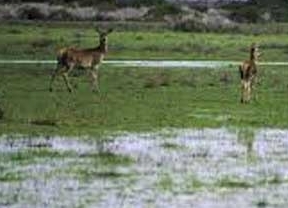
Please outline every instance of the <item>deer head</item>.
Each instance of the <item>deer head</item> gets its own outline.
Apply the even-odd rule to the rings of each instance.
[[[258,61],[261,55],[261,52],[259,52],[259,47],[256,43],[252,43],[250,49],[250,58],[256,61]]]
[[[109,34],[114,30],[111,28],[107,30],[105,30],[98,28],[96,28],[96,31],[99,35],[99,39],[100,43],[105,44],[106,44],[107,40],[107,38],[108,34]]]
[[[99,46],[98,46],[100,50],[104,53],[107,53],[108,49],[107,44],[108,40],[107,35],[113,31],[113,29],[111,28],[107,30],[104,30],[96,27],[96,31],[99,35]]]

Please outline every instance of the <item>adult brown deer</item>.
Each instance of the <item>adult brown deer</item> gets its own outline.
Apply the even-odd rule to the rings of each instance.
[[[108,40],[107,35],[114,30],[111,29],[104,31],[96,29],[99,34],[99,44],[97,47],[93,48],[82,49],[71,47],[63,48],[58,51],[57,56],[57,66],[51,77],[49,90],[53,92],[53,83],[55,79],[58,75],[62,76],[69,92],[72,92],[72,88],[68,76],[71,71],[76,68],[82,68],[88,71],[88,73],[91,79],[91,85],[93,91],[97,90],[99,93],[98,78],[98,70],[101,63],[108,51]]]
[[[254,43],[253,42],[250,48],[250,59],[248,60],[243,61],[243,63],[239,66],[239,70],[241,81],[241,103],[248,103],[251,99],[251,94],[252,86],[254,83],[256,78],[257,72],[257,62],[259,58],[260,54],[258,46]]]

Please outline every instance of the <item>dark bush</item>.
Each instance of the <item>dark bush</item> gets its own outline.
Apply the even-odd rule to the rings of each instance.
[[[47,19],[48,12],[44,10],[47,9],[39,5],[27,4],[24,5],[20,6],[17,11],[18,17],[18,18],[22,19],[35,20],[40,20]]]
[[[163,18],[164,15],[172,15],[176,14],[177,15],[182,13],[182,11],[180,7],[174,4],[171,4],[167,3],[165,4],[161,4],[157,5],[150,9],[147,15],[150,19],[156,19]]]
[[[72,15],[63,7],[62,7],[58,9],[55,9],[52,11],[51,12],[49,15],[49,19],[52,20],[62,20],[67,21],[72,20],[74,19]]]
[[[117,0],[116,2],[116,6],[127,7],[125,6],[133,7],[148,6],[159,5],[163,5],[168,3],[164,0]]]

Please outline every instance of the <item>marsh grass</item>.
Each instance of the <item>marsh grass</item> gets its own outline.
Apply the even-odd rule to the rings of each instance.
[[[0,182],[16,182],[24,180],[26,177],[22,172],[8,171],[1,171],[0,176]]]
[[[15,164],[20,164],[25,165],[36,162],[37,160],[42,159],[60,158],[71,157],[75,156],[75,154],[71,152],[60,152],[51,150],[48,148],[35,148],[37,147],[34,148],[26,149],[9,153],[3,153],[2,152],[0,161],[2,162],[7,161],[11,162]]]
[[[249,181],[245,181],[235,178],[228,177],[224,177],[220,179],[219,179],[216,184],[216,186],[217,186],[221,188],[245,188],[243,189],[251,188],[253,187],[253,183],[252,185]]]
[[[87,181],[103,178],[110,178],[110,179],[122,177],[127,177],[131,176],[131,173],[127,173],[119,171],[118,167],[125,167],[129,166],[135,162],[133,159],[127,156],[114,154],[114,153],[105,151],[107,152],[91,153],[87,153],[79,155],[78,162],[71,166],[67,167],[65,171],[73,176],[82,180]]]
[[[129,175],[130,174],[120,173],[115,170],[98,170],[87,167],[85,168],[80,168],[72,170],[72,172],[76,178],[78,178],[84,181],[88,181],[98,179],[108,178],[110,179],[124,177],[128,177]]]
[[[134,161],[133,159],[127,156],[122,155],[118,155],[108,151],[102,151],[104,152],[94,153],[89,153],[81,155],[80,154],[80,158],[89,158],[91,159],[93,164],[95,164],[95,166],[102,165],[109,165],[113,166],[118,165],[131,165]]]
[[[198,191],[203,188],[207,188],[212,186],[212,184],[208,184],[206,181],[206,183],[198,178],[197,176],[193,175],[186,177],[186,183],[187,181],[186,186],[187,192],[191,192],[193,193],[194,191]]]
[[[157,186],[159,190],[164,191],[168,191],[168,192],[172,191],[172,190],[174,186],[173,178],[168,174],[163,174],[159,180],[156,185],[156,188]]]
[[[253,146],[255,139],[255,130],[251,128],[240,128],[238,132],[237,133],[238,141],[243,144],[246,148],[246,151],[247,155],[251,155],[253,151]]]
[[[161,144],[161,147],[165,148],[163,149],[172,150],[179,150],[184,149],[186,148],[182,146],[175,143],[167,142],[163,142],[165,143]]]

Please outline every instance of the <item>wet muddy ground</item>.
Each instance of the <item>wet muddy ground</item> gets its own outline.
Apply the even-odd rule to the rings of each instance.
[[[54,137],[24,138],[18,135],[2,136],[0,140],[0,207],[108,207],[173,207],[221,208],[240,207],[288,207],[288,130],[270,129],[222,129],[168,129],[157,132],[147,133],[123,133],[103,139],[95,138],[70,138]]]

